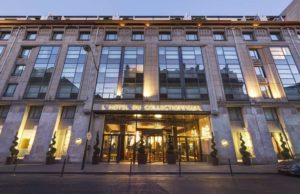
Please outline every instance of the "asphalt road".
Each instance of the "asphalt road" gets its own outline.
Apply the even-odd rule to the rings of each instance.
[[[71,194],[75,193],[88,194],[159,194],[166,194],[170,193],[179,194],[245,194],[258,194],[262,193],[271,194],[300,194],[300,178],[277,175],[236,175],[232,177],[229,175],[184,175],[180,177],[173,175],[168,176],[152,175],[134,175],[130,177],[126,175],[66,175],[62,178],[57,175],[18,175],[17,176],[0,174],[0,194]]]

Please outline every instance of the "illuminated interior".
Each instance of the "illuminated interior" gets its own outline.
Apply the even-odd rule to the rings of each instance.
[[[181,146],[181,161],[196,162],[207,161],[208,154],[210,150],[210,145],[211,133],[209,121],[209,117],[206,115],[176,115],[154,114],[113,114],[111,115],[106,115],[102,146],[101,161],[106,162],[114,162],[136,160],[137,147],[141,137],[144,139],[149,163],[158,162],[166,162],[165,158],[167,145],[167,137],[171,134],[175,149],[179,150]]]

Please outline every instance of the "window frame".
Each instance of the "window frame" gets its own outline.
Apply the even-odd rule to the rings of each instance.
[[[196,31],[187,31],[185,35],[186,35],[186,41],[199,41],[199,39],[198,32]],[[195,39],[190,40],[188,37],[190,36],[188,35],[193,35],[197,38]]]
[[[78,36],[78,41],[90,41],[91,39],[91,32],[89,31],[79,31]],[[84,39],[83,40],[82,35],[88,35],[88,39]]]
[[[270,31],[269,34],[269,36],[271,40],[272,41],[276,42],[277,41],[284,41],[284,39],[281,32],[279,31]],[[272,36],[275,36],[275,34],[278,39],[277,40],[273,39],[272,40]]]
[[[256,38],[254,32],[250,31],[244,31],[243,33],[242,31],[242,36],[244,41],[256,41]],[[247,40],[246,38],[245,40],[245,35],[250,35],[251,39]]]
[[[105,34],[104,40],[107,41],[118,41],[119,36],[118,38],[118,32],[116,31],[106,31]],[[114,39],[107,38],[109,37],[111,36],[109,35],[114,35]]]
[[[64,32],[62,31],[53,31],[52,33],[51,40],[56,41],[63,41],[64,39]],[[60,39],[54,39],[55,34],[57,34],[60,33],[62,34],[62,38]]]
[[[172,35],[171,31],[160,31],[159,34],[159,41],[172,41]],[[170,37],[167,39],[163,39],[162,37],[163,35],[167,35]]]
[[[2,96],[5,97],[14,97],[15,92],[18,85],[17,83],[8,83],[6,86],[6,88]],[[7,92],[9,88],[9,86],[15,86],[11,95],[8,95]]]
[[[24,59],[28,59],[30,56],[32,51],[32,47],[28,47],[24,46],[26,47],[21,47],[21,48],[18,58]],[[28,55],[23,55],[24,50],[26,50],[26,49],[30,50]],[[25,56],[27,57],[24,57]]]
[[[19,64],[15,65],[15,67],[12,73],[11,72],[11,76],[19,77],[22,76],[23,72],[25,71],[26,65],[22,64]],[[20,73],[16,73],[16,71],[18,67],[23,67],[22,71]]]
[[[145,36],[143,31],[133,31],[132,34],[132,39],[130,40],[135,41],[144,41],[145,40]],[[134,36],[137,35],[142,35],[142,39],[135,39]]]
[[[11,35],[11,31],[1,31],[0,34],[0,41],[8,41],[10,39]],[[9,37],[6,39],[5,37],[4,39],[5,35],[3,38],[3,34],[9,34]]]
[[[35,41],[37,38],[37,34],[38,36],[37,31],[27,31],[25,37],[24,41],[25,40],[30,41]],[[31,35],[35,35],[34,39],[31,39],[30,37]]]
[[[216,41],[227,41],[227,39],[225,31],[214,31],[213,34],[213,40]],[[222,40],[216,39],[216,35],[222,35],[223,39]]]

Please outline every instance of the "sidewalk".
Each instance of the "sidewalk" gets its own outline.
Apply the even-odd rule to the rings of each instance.
[[[66,164],[65,169],[65,174],[130,174],[130,167],[129,163],[109,164],[105,163],[101,163],[97,165],[86,164],[84,170],[81,170],[81,164]],[[229,165],[212,166],[206,163],[181,163],[181,170],[182,174],[230,174]],[[156,164],[138,165],[136,164],[132,166],[132,174],[178,174],[179,170],[178,164],[175,165],[171,165],[159,163]],[[62,164],[47,165],[41,164],[17,164],[15,172],[17,174],[60,174],[62,169]],[[234,174],[277,174],[277,169],[276,171],[275,165],[256,165],[250,166],[236,165],[232,165],[232,170]],[[15,165],[8,165],[0,164],[0,174],[8,174],[13,173]]]

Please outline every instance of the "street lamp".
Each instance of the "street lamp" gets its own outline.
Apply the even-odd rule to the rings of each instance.
[[[86,140],[84,149],[84,153],[82,162],[81,166],[81,170],[84,170],[85,165],[86,161],[87,150],[88,146],[88,141],[90,141],[92,137],[91,132],[91,126],[93,115],[94,96],[94,93],[93,91],[92,98],[92,103],[90,113],[89,123],[87,131]],[[87,53],[91,53],[92,57],[92,62],[97,72],[96,75],[96,85],[97,83],[98,75],[99,65],[98,67],[95,61],[95,58],[94,53],[92,49],[89,45],[85,45],[83,48]],[[90,86],[90,83],[87,85]]]

